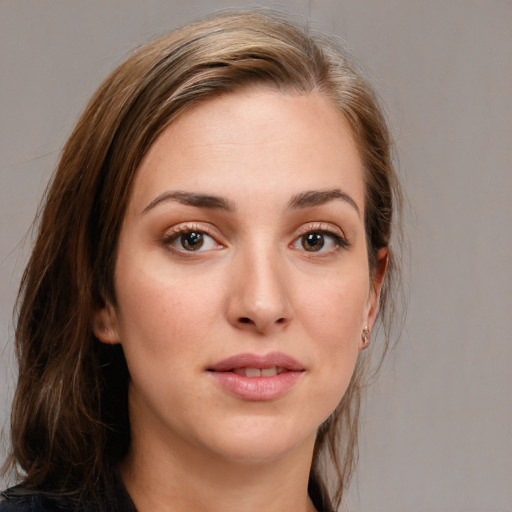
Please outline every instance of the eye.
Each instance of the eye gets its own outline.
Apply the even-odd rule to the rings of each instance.
[[[323,233],[315,232],[311,232],[301,236],[301,244],[303,248],[307,251],[312,252],[318,252],[324,247],[325,243],[325,236]]]
[[[330,253],[334,252],[341,247],[345,248],[349,246],[348,240],[333,231],[322,229],[314,229],[304,233],[295,240],[292,245],[293,249],[303,250],[310,253]]]
[[[199,252],[218,249],[224,247],[219,243],[210,235],[204,231],[195,228],[185,227],[179,227],[170,234],[164,238],[164,245],[169,247],[178,252],[184,253],[189,252]]]
[[[180,235],[177,240],[183,249],[190,251],[195,251],[199,250],[204,246],[207,236],[202,233],[193,231]]]

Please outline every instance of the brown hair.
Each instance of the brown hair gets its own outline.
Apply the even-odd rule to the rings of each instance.
[[[400,204],[400,194],[391,159],[389,131],[372,90],[343,53],[330,39],[312,35],[275,15],[256,13],[230,13],[206,19],[173,32],[140,49],[109,76],[89,103],[67,143],[42,209],[37,239],[21,283],[16,336],[19,378],[13,406],[11,466],[18,466],[23,472],[22,482],[28,487],[96,498],[129,446],[130,434],[126,395],[129,377],[121,348],[101,344],[91,332],[91,314],[107,301],[116,304],[113,281],[117,241],[135,173],[144,154],[166,126],[193,105],[210,97],[259,83],[301,94],[317,91],[331,98],[348,120],[356,137],[365,169],[365,221],[370,269],[375,270],[378,249],[389,248],[388,269],[381,293],[380,320],[384,328],[383,354],[387,350],[392,316],[391,305],[395,257],[389,245],[393,210]],[[339,406],[318,433],[310,481],[310,495],[318,508],[338,506],[356,462],[359,408],[367,355],[360,357],[351,384]],[[323,464],[330,465],[338,478],[327,480]]]

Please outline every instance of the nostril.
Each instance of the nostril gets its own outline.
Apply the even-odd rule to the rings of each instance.
[[[285,328],[288,323],[288,317],[280,317],[274,320],[270,319],[267,319],[263,316],[259,318],[257,314],[254,318],[245,316],[243,317],[237,317],[236,324],[240,329],[254,329],[258,332],[262,333],[267,331],[268,329],[272,329],[272,326],[276,327],[279,326],[279,329]]]

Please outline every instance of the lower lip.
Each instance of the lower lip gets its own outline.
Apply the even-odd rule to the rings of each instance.
[[[231,372],[209,372],[218,384],[228,392],[238,398],[249,401],[266,401],[276,399],[283,395],[295,385],[302,375],[303,371],[287,371],[271,377],[256,377],[252,378],[241,376]]]

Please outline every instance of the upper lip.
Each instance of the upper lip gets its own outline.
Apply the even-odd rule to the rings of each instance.
[[[234,355],[218,362],[208,368],[209,371],[224,372],[233,370],[239,368],[257,368],[262,369],[267,368],[278,367],[283,368],[289,371],[304,371],[304,366],[295,359],[285,354],[278,352],[274,352],[262,355],[250,353],[245,353]]]

